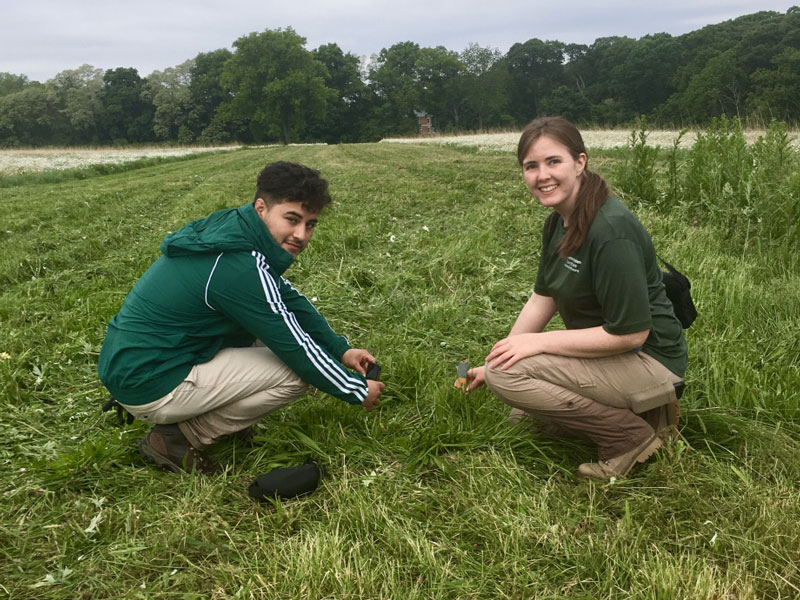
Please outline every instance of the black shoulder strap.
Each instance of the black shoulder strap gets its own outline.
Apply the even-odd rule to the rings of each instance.
[[[684,274],[680,272],[669,263],[661,257],[657,255],[658,260],[666,267],[670,274],[677,278],[682,282],[685,282],[685,285],[690,288],[691,284],[688,278]]]

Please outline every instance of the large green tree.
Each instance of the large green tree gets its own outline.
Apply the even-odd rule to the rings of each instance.
[[[747,99],[747,104],[750,114],[765,122],[774,119],[786,121],[797,121],[800,117],[800,49],[787,48],[772,60],[772,68],[756,70],[751,77],[751,89]]]
[[[512,45],[507,54],[506,61],[509,77],[509,99],[511,112],[516,121],[521,124],[526,122],[541,112],[541,102],[559,85],[566,83],[564,64],[566,45],[557,41],[544,41],[534,38],[525,42]]]
[[[46,84],[55,96],[63,118],[61,125],[66,131],[65,135],[70,144],[97,144],[100,140],[100,117],[102,110],[101,96],[103,88],[103,70],[88,64],[85,64],[76,69],[62,71]]]
[[[370,67],[369,72],[370,84],[378,99],[378,106],[374,114],[375,126],[382,136],[411,134],[417,131],[417,122],[414,113],[422,111],[422,92],[417,65],[420,55],[420,46],[414,42],[406,41],[381,50]]]
[[[102,110],[100,119],[102,124],[106,141],[114,143],[138,143],[151,141],[155,138],[152,126],[153,118],[153,105],[145,98],[143,81],[135,68],[119,68],[105,71],[101,95]]]
[[[506,90],[508,86],[508,71],[503,62],[503,55],[498,48],[484,47],[471,42],[460,54],[460,59],[464,66],[463,91],[466,108],[469,113],[469,126],[481,130],[488,126],[504,125],[504,117],[508,101]]]
[[[235,139],[239,127],[239,123],[226,122],[222,115],[217,117],[218,106],[230,98],[230,93],[221,83],[221,78],[225,63],[232,57],[231,51],[224,49],[219,49],[211,52],[198,54],[194,59],[190,74],[190,81],[189,86],[191,105],[191,111],[189,117],[189,125],[195,138],[204,143],[209,143],[213,144],[225,142]]]
[[[331,91],[325,86],[326,70],[322,64],[314,60],[310,52],[305,49],[306,38],[300,36],[291,28],[255,32],[234,41],[235,53],[225,64],[222,75],[222,85],[229,88],[233,97],[219,108],[227,117],[248,119],[252,136],[255,141],[278,139],[287,144],[303,136],[313,118],[324,116]]]
[[[457,53],[448,50],[442,46],[421,48],[415,42],[402,42],[381,50],[368,71],[371,86],[379,100],[379,105],[375,115],[383,135],[406,135],[417,131],[417,115],[426,114],[432,117],[436,129],[456,129],[467,100],[464,86],[465,68]]]
[[[189,94],[192,107],[189,116],[189,126],[195,139],[204,144],[217,144],[231,141],[236,138],[241,126],[242,120],[230,121],[217,114],[218,107],[231,97],[230,91],[225,88],[220,81],[225,64],[234,54],[226,48],[221,48],[210,52],[202,52],[194,57],[189,75]]]
[[[666,101],[675,90],[673,79],[680,60],[678,41],[667,33],[644,36],[630,47],[620,69],[612,69],[616,77],[617,94],[632,115],[649,113]]]
[[[23,75],[18,75],[6,72],[0,72],[0,97],[20,91],[29,83],[27,76]]]
[[[58,107],[53,96],[48,91],[44,85],[37,82],[26,86],[18,92],[0,97],[0,146],[39,146],[55,143],[52,136],[53,128],[59,122]]]
[[[369,138],[368,128],[368,116],[373,103],[373,94],[363,80],[361,74],[361,59],[352,53],[344,53],[337,44],[326,44],[312,51],[312,57],[326,69],[325,84],[332,92],[328,98],[328,105],[324,115],[317,115],[313,122],[313,137],[329,143],[362,141]]]
[[[449,50],[442,46],[431,48],[422,48],[419,53],[415,67],[420,88],[419,96],[420,100],[419,108],[432,116],[435,127],[439,129],[458,129],[462,112],[465,107],[465,100],[464,77],[466,73],[464,66],[457,53]]]
[[[541,113],[547,115],[559,115],[572,121],[579,124],[592,124],[592,120],[593,108],[587,96],[579,89],[572,85],[561,85],[556,88],[540,102]]]
[[[190,126],[190,115],[192,108],[190,87],[191,73],[194,64],[192,59],[177,66],[168,68],[162,71],[155,71],[148,76],[144,88],[144,97],[150,100],[154,106],[153,131],[158,140],[176,140],[182,143],[188,143],[193,141],[194,135]]]
[[[691,78],[687,87],[677,99],[677,103],[685,120],[691,122],[697,122],[724,115],[743,117],[744,97],[748,79],[746,74],[737,63],[733,49],[729,49],[709,60],[705,67]]]
[[[632,38],[616,36],[597,38],[584,54],[575,60],[575,65],[570,70],[580,72],[585,94],[591,104],[591,120],[606,124],[617,124],[627,122],[638,113],[629,107],[627,88],[627,80],[624,65],[637,42]]]

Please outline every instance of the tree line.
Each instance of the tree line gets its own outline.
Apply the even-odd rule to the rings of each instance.
[[[672,127],[706,123],[710,118],[725,115],[762,124],[774,119],[794,124],[800,122],[800,7],[791,7],[785,14],[766,10],[676,36],[660,33],[639,38],[603,37],[588,45],[533,39],[513,45],[504,55],[498,49],[471,44],[460,52],[408,42],[397,43],[364,60],[332,43],[308,51],[305,39],[291,28],[251,33],[236,40],[232,48],[203,53],[179,65],[141,77],[135,68],[98,69],[88,65],[62,72],[46,82],[29,81],[26,76],[0,72],[0,146],[140,144],[162,142],[186,144],[325,142],[331,143],[373,141],[384,137],[416,133],[418,115],[431,115],[437,132],[451,132],[520,127],[538,114],[560,114],[580,124],[623,126],[644,115],[652,125]]]

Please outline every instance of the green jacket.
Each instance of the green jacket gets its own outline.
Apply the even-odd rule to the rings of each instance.
[[[125,300],[118,314],[111,319],[99,359],[98,370],[101,381],[120,403],[135,405],[146,404],[166,395],[182,382],[194,365],[209,361],[224,347],[248,347],[258,338],[289,366],[302,380],[325,392],[354,404],[360,403],[368,394],[367,380],[341,366],[341,357],[350,347],[345,337],[337,336],[322,315],[282,275],[292,262],[293,257],[276,243],[250,203],[239,208],[218,211],[203,219],[192,222],[164,239],[161,245],[162,254],[135,285]]]

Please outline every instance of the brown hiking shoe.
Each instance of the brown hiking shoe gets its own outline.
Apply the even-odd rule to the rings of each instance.
[[[589,478],[602,479],[621,478],[628,474],[636,462],[643,463],[659,448],[663,445],[661,439],[656,434],[626,453],[608,460],[581,464],[578,470],[580,476]]]
[[[150,431],[147,436],[139,442],[139,451],[144,457],[158,466],[177,473],[196,471],[211,474],[219,471],[217,466],[199,450],[193,447],[181,432],[177,424],[169,425],[155,425]]]
[[[679,403],[669,403],[644,412],[640,415],[654,430],[659,436],[662,441],[666,442],[671,439],[678,440],[680,436],[678,425],[680,414],[680,407]]]

